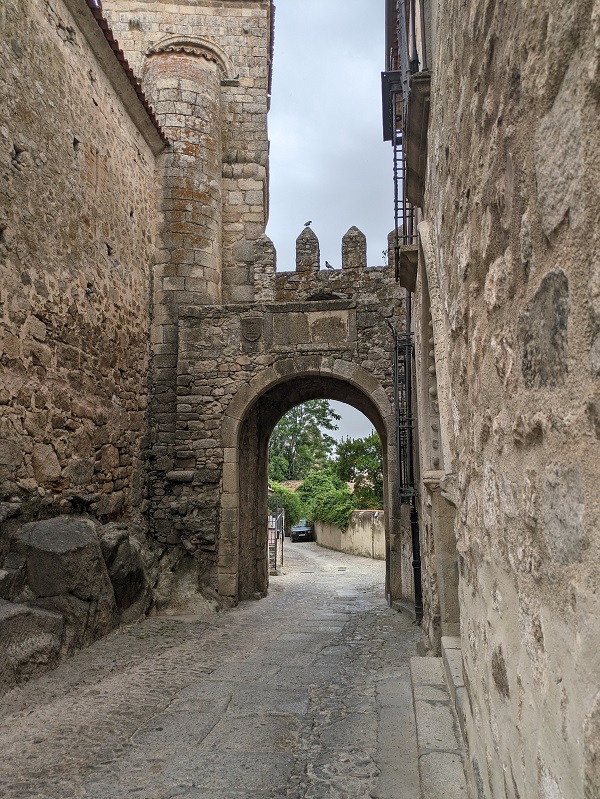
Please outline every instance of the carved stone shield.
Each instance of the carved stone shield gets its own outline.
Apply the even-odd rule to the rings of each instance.
[[[246,317],[241,319],[241,331],[244,339],[251,342],[256,341],[262,336],[263,326],[263,321],[262,317]]]

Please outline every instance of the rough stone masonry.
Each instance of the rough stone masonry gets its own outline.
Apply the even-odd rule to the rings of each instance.
[[[600,671],[598,667],[600,558],[599,443],[599,150],[600,5],[596,2],[459,2],[442,0],[427,5],[429,74],[412,80],[430,80],[430,114],[422,160],[424,196],[415,200],[421,207],[419,274],[415,293],[420,475],[419,487],[427,632],[431,646],[439,652],[440,635],[460,635],[466,695],[463,710],[471,796],[559,799],[600,797]]]
[[[123,621],[177,602],[182,595],[200,591],[213,603],[232,603],[266,593],[266,443],[277,418],[295,403],[318,395],[346,400],[367,413],[385,443],[387,481],[387,588],[390,598],[412,589],[400,575],[410,572],[410,544],[398,531],[390,325],[400,325],[404,313],[399,291],[388,268],[368,268],[365,235],[351,227],[341,243],[343,269],[321,273],[318,240],[308,228],[298,237],[296,265],[276,274],[274,248],[264,234],[268,213],[268,143],[266,122],[270,88],[273,30],[273,4],[259,0],[229,0],[218,5],[76,0],[10,0],[0,8],[3,36],[0,45],[2,194],[0,236],[3,281],[0,296],[1,369],[0,496],[3,523],[0,539],[0,596],[20,642],[7,666],[8,682],[22,679],[32,658],[38,670]],[[103,582],[74,596],[67,579],[49,599],[29,573],[54,534],[45,519],[60,525],[54,552],[75,563],[92,525],[101,547],[94,549]],[[28,649],[24,643],[37,623],[52,626],[59,639]],[[23,523],[39,522],[35,546],[26,557],[19,542]],[[77,528],[83,540],[71,540]]]

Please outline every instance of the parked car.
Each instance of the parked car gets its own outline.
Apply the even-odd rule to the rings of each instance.
[[[301,519],[298,523],[292,526],[290,533],[291,542],[297,542],[302,540],[307,541],[312,541],[314,537],[312,525],[305,519]]]

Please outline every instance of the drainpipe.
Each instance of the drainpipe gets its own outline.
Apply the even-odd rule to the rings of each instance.
[[[399,67],[402,76],[403,96],[405,99],[408,95],[408,83],[410,74],[410,70],[408,58],[408,44],[407,15],[406,0],[398,0],[398,17],[399,39],[398,47],[399,49]]]

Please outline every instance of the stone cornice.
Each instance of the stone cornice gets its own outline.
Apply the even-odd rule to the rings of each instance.
[[[211,40],[192,36],[179,36],[166,37],[151,47],[146,53],[147,57],[164,54],[181,54],[204,59],[217,64],[222,73],[222,79],[231,82],[237,80],[238,76],[235,72],[232,62],[221,47]]]

